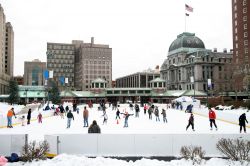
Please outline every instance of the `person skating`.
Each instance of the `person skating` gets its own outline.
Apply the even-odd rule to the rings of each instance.
[[[28,111],[27,118],[27,125],[31,124],[30,123],[31,117],[31,107]]]
[[[64,113],[65,111],[63,105],[61,105],[59,106],[61,118],[64,119]]]
[[[85,105],[83,113],[84,125],[83,127],[88,127],[88,122],[89,112],[86,107]]]
[[[144,116],[146,113],[148,108],[146,104],[144,104]]]
[[[119,109],[117,109],[116,114],[116,119],[115,117],[116,121],[119,117],[120,120],[120,113]]]
[[[153,110],[152,106],[150,107],[149,107],[148,111],[149,119],[152,120],[152,114]]]
[[[210,130],[214,129],[213,128],[213,123],[214,125],[217,131],[217,129],[218,129],[215,121],[216,117],[216,115],[214,111],[210,106],[209,109],[209,116],[210,126]]]
[[[128,120],[129,116],[133,116],[135,114],[128,114],[128,112],[124,112],[126,113],[122,113],[120,114],[124,114],[125,121],[124,122],[124,127],[128,127]]]
[[[194,117],[192,113],[191,112],[188,122],[188,126],[187,124],[186,131],[188,129],[190,125],[192,126],[192,130],[195,131],[194,128]]]
[[[106,111],[105,111],[103,115],[102,115],[104,119],[103,120],[103,125],[106,124],[107,124],[108,117]]]
[[[88,133],[101,133],[101,130],[99,126],[96,121],[97,120],[94,120],[88,129]]]
[[[156,121],[160,121],[159,115],[159,111],[157,106],[156,105],[154,113],[156,118]]]
[[[70,128],[72,119],[74,120],[74,117],[70,109],[69,112],[67,114],[67,119],[68,117],[67,122],[67,128]]]
[[[245,134],[246,132],[246,121],[248,124],[248,122],[246,118],[246,114],[244,112],[241,116],[240,114],[239,120],[240,130],[240,134],[242,130],[243,127]]]
[[[167,123],[166,112],[166,110],[162,109],[162,113],[161,113],[163,117],[163,122],[166,123]]]
[[[42,123],[42,114],[40,112],[37,117],[38,123]]]
[[[12,123],[12,117],[14,116],[16,119],[15,111],[14,113],[14,108],[12,107],[7,113],[7,128],[13,128]]]
[[[138,104],[135,104],[135,114],[136,112],[135,117],[139,117],[139,115],[140,109]]]

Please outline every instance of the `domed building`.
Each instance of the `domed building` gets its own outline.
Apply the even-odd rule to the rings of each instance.
[[[227,52],[226,48],[221,52],[217,52],[217,49],[212,50],[206,49],[203,41],[193,33],[184,32],[178,36],[170,45],[167,57],[164,61],[162,65],[160,70],[161,76],[166,81],[167,89],[172,90],[194,90],[207,92],[208,88],[207,80],[211,79],[211,83],[209,87],[212,93],[230,91],[232,88],[230,81],[232,76],[231,68],[230,67],[232,60],[232,52]]]

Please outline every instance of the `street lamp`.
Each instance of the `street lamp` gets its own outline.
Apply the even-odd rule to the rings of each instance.
[[[26,96],[25,101],[25,107],[27,103],[27,94],[28,88],[25,88],[25,92]]]

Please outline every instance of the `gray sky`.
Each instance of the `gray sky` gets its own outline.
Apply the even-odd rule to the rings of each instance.
[[[194,8],[194,12],[187,18],[186,31],[194,33],[202,39],[208,49],[218,48],[222,52],[223,48],[232,49],[231,0],[0,0],[6,16],[6,20],[12,23],[15,35],[15,50],[14,75],[23,75],[24,71],[24,61],[30,61],[34,59],[39,59],[46,62],[46,42],[71,43],[72,40],[82,40],[89,43],[91,36],[95,37],[95,43],[102,44],[109,44],[113,51],[113,80],[119,77],[130,74],[150,68],[154,69],[156,65],[161,65],[167,56],[169,46],[176,36],[185,30],[185,2]]]

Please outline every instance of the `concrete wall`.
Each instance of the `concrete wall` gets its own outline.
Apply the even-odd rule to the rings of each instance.
[[[21,154],[22,148],[25,144],[26,141],[27,143],[27,138],[29,137],[25,137],[25,134],[15,134],[7,135],[1,134],[0,137],[0,155],[5,156],[10,156],[12,152],[13,153],[17,153],[19,155]]]
[[[250,140],[250,134],[184,134],[72,134],[64,134],[60,135],[46,135],[45,138],[50,144],[50,153],[55,154],[67,153],[68,154],[81,154],[89,156],[179,156],[181,147],[184,146],[194,145],[195,146],[201,146],[206,152],[206,157],[212,157],[216,156],[221,157],[222,155],[216,148],[216,144],[221,138],[225,138]]]

